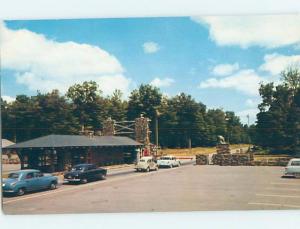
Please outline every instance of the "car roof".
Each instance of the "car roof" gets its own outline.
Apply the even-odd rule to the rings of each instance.
[[[300,161],[300,158],[294,158],[289,161]]]
[[[9,172],[12,173],[25,173],[36,172],[40,172],[40,170],[30,169],[23,169],[25,170],[13,171]]]

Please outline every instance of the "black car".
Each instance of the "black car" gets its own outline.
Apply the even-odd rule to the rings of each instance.
[[[79,182],[84,184],[91,180],[105,179],[105,178],[107,174],[107,170],[103,168],[97,168],[97,166],[93,164],[79,164],[72,167],[71,171],[65,173],[64,176],[64,181],[71,182]]]

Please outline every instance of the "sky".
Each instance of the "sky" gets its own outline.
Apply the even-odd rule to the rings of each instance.
[[[246,125],[248,114],[250,123],[254,123],[256,119],[257,106],[260,101],[258,90],[260,83],[266,83],[271,82],[280,83],[280,72],[291,65],[300,65],[300,16],[294,15],[268,15],[266,16],[227,16],[136,18],[96,19],[48,20],[21,20],[0,22],[1,72],[1,95],[3,99],[9,102],[14,100],[18,94],[35,95],[38,91],[45,93],[57,88],[62,94],[73,84],[93,80],[97,82],[104,95],[109,95],[116,89],[120,89],[126,99],[132,90],[143,84],[149,83],[160,88],[161,92],[167,96],[174,96],[182,92],[192,95],[196,100],[205,104],[209,108],[219,108],[235,112]]]

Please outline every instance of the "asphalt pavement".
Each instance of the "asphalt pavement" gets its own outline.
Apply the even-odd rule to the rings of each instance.
[[[213,210],[247,210],[280,209],[300,209],[300,179],[282,179],[283,167],[233,166],[215,166],[211,165],[203,166],[194,165],[193,160],[178,168],[166,169],[161,169],[157,172],[143,173],[137,173],[128,168],[113,172],[103,181],[97,181],[82,185],[61,185],[57,190],[38,192],[19,197],[3,197],[3,209],[5,214],[38,214],[61,213],[85,213],[130,212],[190,211]]]

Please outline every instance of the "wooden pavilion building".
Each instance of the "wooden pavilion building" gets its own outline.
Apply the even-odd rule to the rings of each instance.
[[[130,138],[121,136],[95,136],[73,135],[49,135],[3,147],[3,151],[10,150],[15,150],[20,158],[21,164],[21,169],[32,168],[41,170],[47,172],[64,171],[76,164],[83,163],[93,163],[99,166],[108,165],[127,163],[133,163],[137,157],[137,153],[144,145]]]

